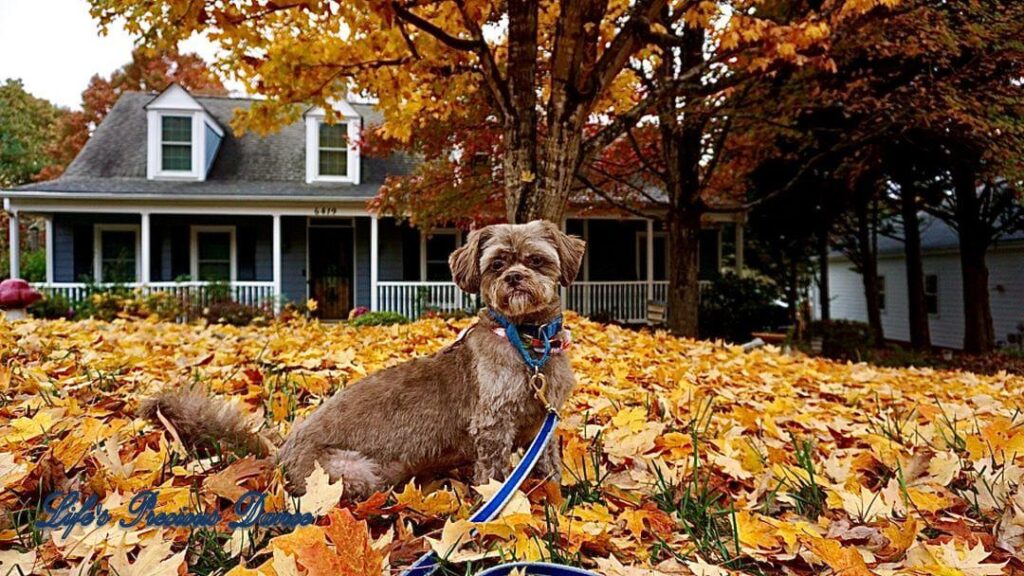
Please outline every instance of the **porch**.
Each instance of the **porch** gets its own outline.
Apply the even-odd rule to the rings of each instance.
[[[477,297],[461,292],[451,279],[446,258],[463,242],[463,232],[450,228],[425,233],[390,218],[376,218],[354,208],[349,214],[318,210],[312,215],[289,213],[178,213],[149,210],[135,214],[79,211],[46,213],[47,279],[37,287],[74,303],[93,291],[115,285],[147,294],[161,292],[198,306],[226,295],[239,303],[279,311],[285,303],[316,299],[322,319],[344,319],[354,307],[396,312],[413,319],[429,312],[473,311],[481,305]],[[667,300],[668,257],[664,233],[655,220],[589,217],[566,219],[563,229],[588,241],[588,249],[576,283],[561,291],[565,307],[586,316],[631,323],[647,321],[647,302]],[[742,225],[726,220],[706,222],[701,234],[700,267],[702,280],[712,280],[725,267],[743,266]],[[15,216],[11,230],[13,247],[17,245]],[[12,270],[17,270],[17,254],[12,253]]]

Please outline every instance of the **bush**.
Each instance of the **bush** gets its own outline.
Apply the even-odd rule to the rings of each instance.
[[[870,327],[867,323],[845,320],[813,321],[808,328],[807,337],[812,340],[821,338],[821,354],[828,358],[838,360],[860,361],[868,358],[875,344]]]
[[[699,329],[702,338],[713,339],[718,338],[733,342],[745,342],[750,340],[752,332],[773,330],[787,323],[786,309],[777,303],[779,296],[778,289],[771,281],[755,276],[743,276],[732,273],[726,273],[702,289],[699,312]]]
[[[410,322],[408,318],[396,312],[381,311],[375,312],[368,312],[361,315],[350,321],[350,325],[355,326],[375,326],[401,324],[406,324]]]
[[[262,316],[262,312],[258,308],[248,305],[228,300],[229,301],[220,301],[212,303],[203,310],[203,316],[209,323],[223,324],[227,324],[235,326],[245,326],[250,324],[256,319]]]
[[[47,295],[42,299],[33,304],[29,309],[30,314],[36,318],[52,320],[55,319],[72,319],[75,315],[75,310],[67,299],[58,294],[53,295]]]

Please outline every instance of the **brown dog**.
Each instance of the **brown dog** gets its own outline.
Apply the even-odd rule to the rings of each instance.
[[[293,492],[303,494],[307,477],[317,461],[332,479],[344,478],[346,492],[357,498],[413,477],[425,477],[473,463],[475,483],[484,483],[491,478],[503,479],[511,468],[511,452],[528,444],[544,420],[545,407],[534,395],[525,361],[498,329],[496,321],[483,310],[476,325],[459,340],[432,356],[412,360],[366,377],[337,393],[302,422],[295,425],[278,453]],[[515,325],[542,325],[561,315],[559,286],[567,286],[576,278],[586,243],[565,234],[550,222],[535,221],[520,225],[493,225],[470,233],[466,243],[449,257],[454,282],[466,293],[480,293],[486,305]],[[194,444],[205,442],[226,443],[259,452],[263,443],[247,430],[239,410],[194,391],[169,391],[143,403],[141,414],[155,418],[158,409],[175,427],[184,442]],[[565,354],[554,354],[543,368],[549,402],[558,409],[569,395],[575,381]],[[562,464],[557,441],[552,443],[537,465],[538,474],[558,479]]]

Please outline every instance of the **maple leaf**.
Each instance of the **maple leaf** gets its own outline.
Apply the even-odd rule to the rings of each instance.
[[[949,541],[938,545],[922,544],[915,547],[908,555],[907,565],[934,576],[962,575],[967,576],[996,576],[1000,575],[1007,562],[996,564],[982,562],[991,555],[985,549],[980,541],[972,548],[968,548],[953,541]]]
[[[119,549],[110,559],[109,564],[112,571],[120,576],[177,576],[179,568],[185,560],[186,549],[172,555],[171,551],[174,540],[157,541],[150,544],[141,546],[134,562],[129,562],[125,548]]]
[[[343,479],[339,479],[332,484],[328,475],[316,461],[313,470],[306,479],[306,492],[301,496],[289,501],[289,509],[293,511],[300,511],[304,513],[310,513],[317,517],[322,516],[329,510],[335,507],[343,494]]]
[[[269,462],[265,460],[258,460],[252,456],[248,456],[232,463],[224,469],[206,478],[203,484],[204,488],[219,496],[235,502],[243,496],[248,490],[240,486],[242,482],[265,473],[269,470]]]
[[[830,539],[810,537],[805,539],[808,548],[819,560],[827,565],[837,574],[841,574],[845,576],[874,576],[865,563],[863,558],[855,547],[844,547],[840,542]]]

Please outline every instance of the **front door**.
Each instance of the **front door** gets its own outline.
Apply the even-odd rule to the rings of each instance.
[[[318,302],[318,316],[325,319],[346,319],[353,306],[353,289],[354,285],[353,264],[353,227],[341,225],[311,225],[309,229],[310,297]]]

